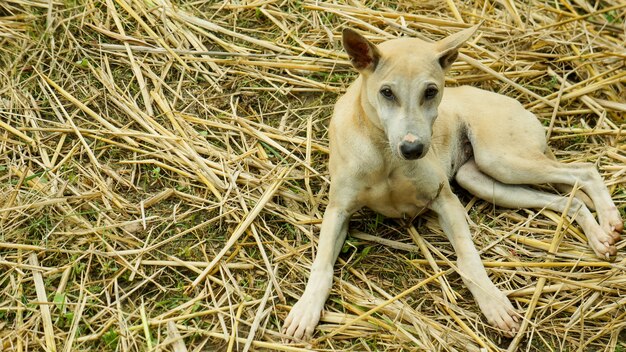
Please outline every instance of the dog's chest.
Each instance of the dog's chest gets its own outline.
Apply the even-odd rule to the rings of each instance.
[[[425,211],[429,204],[438,194],[442,182],[447,182],[445,179],[441,180],[431,174],[426,177],[420,177],[420,172],[413,168],[407,167],[398,167],[389,172],[376,174],[371,176],[368,181],[370,181],[363,191],[361,197],[364,204],[369,208],[388,217],[400,218],[405,217],[413,217],[418,215]]]

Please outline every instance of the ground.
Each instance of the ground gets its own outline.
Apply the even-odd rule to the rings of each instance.
[[[620,211],[626,216],[626,146],[624,142],[626,5],[618,0],[587,2],[581,0],[371,1],[258,0],[208,1],[134,0],[5,0],[0,3],[0,351],[302,351],[419,351],[626,351],[624,240],[614,264],[595,259],[580,229],[551,211],[501,209],[455,189],[467,207],[474,237],[490,276],[531,324],[515,339],[504,338],[486,324],[454,268],[454,253],[431,213],[409,223],[386,219],[366,209],[356,215],[336,268],[334,286],[313,341],[282,342],[281,323],[304,289],[329,191],[327,127],[334,102],[356,76],[341,48],[340,32],[349,25],[376,42],[406,34],[432,41],[482,21],[482,26],[450,71],[448,86],[471,84],[516,98],[539,117],[559,161],[596,163]],[[350,321],[375,308],[355,323]]]

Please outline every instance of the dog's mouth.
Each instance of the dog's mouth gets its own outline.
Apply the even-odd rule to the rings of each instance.
[[[408,161],[411,161],[420,159],[424,157],[426,153],[422,153],[418,155],[416,154],[407,155],[401,154],[401,158]]]
[[[404,156],[403,154],[402,158],[406,160],[417,160],[422,158],[425,154],[419,154],[421,155],[413,156],[414,155],[408,156]]]

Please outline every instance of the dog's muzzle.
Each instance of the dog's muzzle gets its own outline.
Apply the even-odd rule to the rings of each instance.
[[[421,158],[425,152],[425,148],[424,144],[416,140],[410,141],[405,139],[400,143],[399,148],[400,153],[402,157],[408,160],[413,160]]]

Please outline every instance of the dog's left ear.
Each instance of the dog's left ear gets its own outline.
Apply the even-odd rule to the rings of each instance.
[[[439,54],[438,60],[442,68],[446,70],[451,66],[458,56],[458,49],[474,34],[481,24],[479,24],[461,31],[447,37],[441,40],[436,43],[436,47]]]

